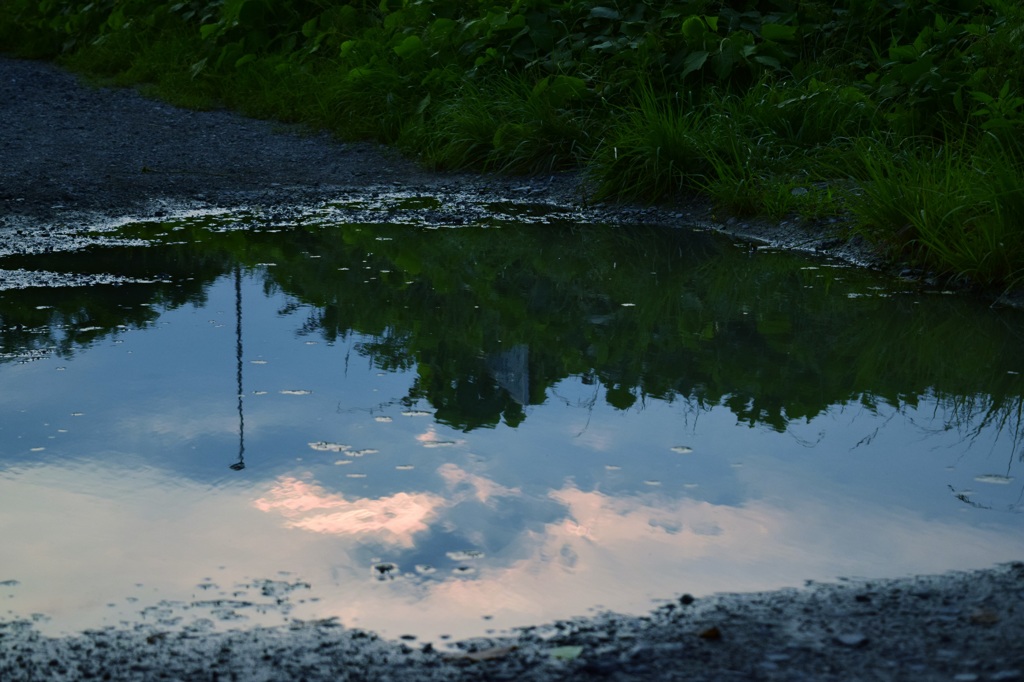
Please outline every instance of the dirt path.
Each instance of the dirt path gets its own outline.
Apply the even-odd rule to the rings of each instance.
[[[321,134],[304,134],[299,128],[243,118],[227,112],[192,112],[149,100],[133,91],[84,87],[76,77],[48,63],[0,59],[0,209],[7,214],[52,215],[67,210],[94,210],[112,214],[142,210],[156,200],[220,203],[237,201],[236,193],[285,192],[314,193],[327,187],[422,181],[423,175],[412,164],[375,145],[338,143]]]
[[[49,220],[81,212],[112,216],[143,215],[185,207],[209,205],[227,207],[248,203],[312,202],[343,192],[375,187],[431,190],[456,188],[534,196],[540,194],[563,202],[578,199],[578,180],[568,176],[530,180],[461,174],[429,173],[390,149],[370,143],[346,143],[294,126],[250,119],[225,111],[193,112],[145,98],[133,90],[89,87],[69,73],[49,63],[0,57],[0,216]]]
[[[320,623],[296,624],[293,628],[216,634],[204,632],[167,633],[149,629],[108,630],[59,639],[42,638],[29,623],[0,620],[0,680],[322,680],[811,680],[815,681],[880,680],[1024,680],[1024,563],[977,573],[889,581],[855,582],[755,595],[729,595],[674,603],[644,618],[608,616],[570,622],[500,640],[463,643],[468,656],[438,652],[429,647],[382,642],[371,635]],[[90,216],[157,215],[189,207],[318,201],[339,192],[381,187],[429,191],[498,192],[513,198],[579,206],[584,194],[573,176],[529,180],[427,173],[392,152],[371,144],[344,144],[318,134],[220,112],[189,112],[146,99],[131,90],[91,89],[53,65],[0,58],[0,247],[28,238],[25,227]],[[707,219],[707,210],[679,211],[630,207],[589,207],[592,218],[692,222]],[[795,227],[746,224],[735,231],[786,244],[820,248],[830,242],[827,236]]]

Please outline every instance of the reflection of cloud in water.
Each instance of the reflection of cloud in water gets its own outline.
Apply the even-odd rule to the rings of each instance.
[[[459,445],[463,445],[467,442],[461,439],[457,440],[452,440],[441,437],[437,432],[432,424],[425,432],[414,437],[422,446],[430,448],[443,447],[447,447]]]
[[[451,463],[447,463],[438,468],[438,472],[452,490],[461,485],[465,485],[471,488],[474,497],[481,503],[487,503],[492,497],[515,497],[523,495],[519,488],[509,488],[501,485],[487,478],[470,473]]]
[[[546,524],[541,531],[521,534],[514,560],[504,566],[482,563],[477,579],[433,584],[415,607],[410,603],[395,608],[415,612],[426,624],[435,609],[501,614],[519,623],[583,612],[595,604],[630,611],[642,610],[647,598],[688,591],[699,593],[769,589],[799,583],[805,578],[833,579],[841,575],[883,576],[982,566],[1017,555],[1024,545],[1006,546],[1005,537],[952,521],[928,520],[899,509],[865,506],[852,499],[809,499],[803,505],[781,506],[758,500],[736,508],[692,499],[668,499],[658,495],[613,497],[567,485],[549,495],[564,507],[565,515]],[[945,551],[936,552],[938,536],[946,538]]]
[[[448,463],[439,467],[438,473],[455,495],[451,500],[427,492],[400,492],[380,498],[347,499],[341,494],[329,492],[321,486],[292,476],[281,477],[266,493],[252,503],[260,511],[280,513],[286,520],[285,527],[327,534],[350,535],[373,534],[375,541],[393,544],[405,548],[412,548],[415,534],[427,531],[442,509],[456,505],[468,498],[486,504],[494,498],[522,496],[520,490],[505,487],[487,478],[467,472],[454,464]],[[466,487],[464,495],[460,489]]]
[[[566,425],[565,430],[566,435],[573,440],[569,441],[574,445],[590,449],[599,452],[612,452],[616,446],[616,433],[606,424],[593,423],[589,420],[581,421],[569,420]]]
[[[151,439],[155,436],[171,436],[174,441],[190,440],[214,434],[227,434],[236,435],[238,430],[238,416],[223,409],[223,400],[206,397],[195,397],[184,403],[172,395],[152,400],[152,404],[137,404],[132,410],[117,414],[115,424],[108,430],[115,431],[123,438],[138,433],[140,438]]]
[[[573,486],[550,492],[550,496],[564,505],[567,511],[566,519],[547,527],[542,552],[547,558],[571,554],[577,564],[580,557],[596,560],[595,553],[611,552],[601,562],[613,559],[615,564],[629,563],[638,554],[654,557],[658,552],[668,551],[677,555],[675,561],[680,564],[709,555],[764,543],[766,539],[779,533],[785,522],[776,510],[768,508],[729,507],[691,499],[669,500],[662,497],[611,497],[595,491],[583,491]],[[638,568],[634,565],[628,572],[636,577]],[[649,575],[650,579],[657,582],[656,575]],[[664,567],[653,569],[660,574]]]
[[[0,476],[0,534],[5,542],[3,577],[24,582],[10,606],[20,613],[42,612],[57,616],[59,623],[94,627],[112,616],[107,604],[141,592],[131,586],[141,582],[152,599],[190,599],[196,579],[224,564],[213,576],[225,590],[244,576],[270,576],[285,568],[311,584],[319,600],[296,605],[294,618],[340,617],[346,626],[386,630],[392,637],[408,632],[431,638],[441,631],[460,636],[582,614],[595,605],[637,613],[650,607],[649,599],[677,594],[756,590],[845,575],[876,577],[981,567],[1024,555],[1024,539],[1001,528],[973,525],[965,518],[934,518],[861,498],[835,485],[823,484],[811,495],[754,500],[738,507],[658,494],[612,496],[567,484],[536,498],[446,463],[437,472],[451,490],[440,494],[403,492],[376,499],[349,498],[293,476],[277,480],[263,493],[229,486],[212,495],[207,487],[185,481],[171,487],[152,470],[35,467]],[[373,580],[368,556],[399,566],[395,580]],[[483,551],[484,556],[467,561],[446,552]],[[369,555],[364,545],[391,544],[385,554]],[[471,576],[452,573],[459,565],[477,568]],[[418,572],[416,564],[429,564],[438,570]],[[767,477],[777,489],[783,482]]]
[[[428,529],[428,523],[447,502],[441,497],[427,493],[411,493],[401,492],[378,499],[362,498],[347,500],[340,494],[328,492],[320,486],[292,477],[282,477],[267,493],[252,503],[256,508],[266,512],[276,511],[287,519],[285,526],[320,533],[344,535],[374,534],[374,539],[408,548],[413,546],[413,535]]]
[[[504,566],[488,560],[479,564],[479,573],[470,580],[449,580],[422,585],[416,592],[401,589],[388,599],[389,622],[400,621],[405,629],[436,632],[461,616],[463,632],[469,634],[474,614],[494,615],[494,626],[524,625],[586,612],[597,603],[614,610],[642,612],[654,597],[669,597],[684,591],[699,594],[770,589],[801,583],[806,578],[830,580],[842,575],[876,577],[953,569],[977,568],[1019,555],[1024,545],[1007,546],[1005,535],[991,533],[952,521],[928,520],[897,509],[862,507],[851,499],[815,500],[788,509],[759,500],[738,508],[689,499],[668,500],[660,496],[612,497],[566,485],[549,496],[564,506],[565,516],[545,524],[542,530],[521,533]],[[339,607],[371,628],[370,605],[359,598]],[[947,540],[944,551],[936,551],[939,536]]]

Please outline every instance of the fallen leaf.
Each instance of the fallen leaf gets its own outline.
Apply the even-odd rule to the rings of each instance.
[[[579,657],[583,651],[583,646],[562,646],[547,651],[548,655],[555,659],[568,661]]]
[[[699,633],[699,637],[706,640],[719,640],[722,638],[722,634],[720,630],[715,626],[713,626]]]

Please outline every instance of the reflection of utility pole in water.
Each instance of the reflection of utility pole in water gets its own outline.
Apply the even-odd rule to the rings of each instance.
[[[242,357],[243,353],[242,336],[242,318],[241,277],[240,265],[236,265],[235,272],[236,316],[236,355],[237,365],[236,369],[238,410],[239,420],[239,444],[238,461],[230,465],[231,470],[239,471],[245,468],[244,457],[244,425],[242,371]]]

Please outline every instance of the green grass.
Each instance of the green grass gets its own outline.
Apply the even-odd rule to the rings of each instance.
[[[1024,7],[1008,0],[958,0],[955,8],[930,0],[914,3],[805,1],[787,10],[775,0],[638,2],[629,6],[578,0],[563,3],[431,0],[382,3],[338,0],[67,0],[8,0],[0,6],[0,43],[23,56],[54,58],[102,83],[139,86],[148,94],[191,108],[229,107],[253,116],[307,124],[349,139],[375,139],[398,147],[432,167],[524,174],[578,168],[596,183],[598,198],[609,201],[684,201],[701,195],[724,213],[817,219],[847,214],[880,251],[975,285],[997,288],[1021,282],[1024,157],[1018,141],[1024,137]]]
[[[983,154],[968,144],[936,146],[923,141],[897,150],[881,144],[864,143],[857,149],[866,179],[850,197],[849,206],[861,232],[872,241],[889,249],[893,257],[902,257],[941,274],[964,278],[984,286],[1014,285],[1024,279],[1024,171],[1016,154],[1003,148]]]
[[[513,173],[539,173],[580,167],[591,154],[597,137],[592,119],[593,99],[581,81],[555,76],[533,83],[525,79],[505,76],[483,86],[468,82],[415,122],[404,134],[401,146],[420,156],[433,167],[461,169],[472,168]]]
[[[591,160],[590,172],[597,185],[596,198],[602,199],[642,200],[651,201],[671,196],[694,192],[705,185],[712,167],[708,157],[707,125],[704,111],[678,99],[659,98],[650,87],[645,86],[640,89],[636,102],[617,112],[602,143]]]

